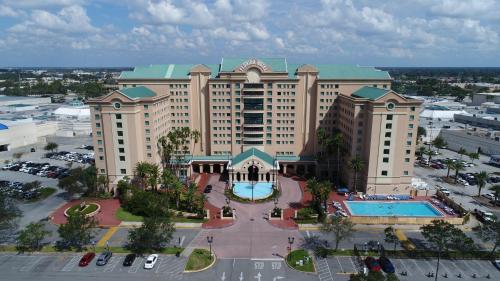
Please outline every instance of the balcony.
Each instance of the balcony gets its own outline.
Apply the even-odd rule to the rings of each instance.
[[[244,83],[244,88],[249,89],[262,89],[264,88],[264,84],[262,83]]]
[[[243,96],[249,97],[256,96],[262,96],[264,95],[264,91],[243,91]]]

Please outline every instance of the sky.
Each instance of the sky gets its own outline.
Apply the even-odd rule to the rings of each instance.
[[[128,66],[173,63],[219,63],[223,57],[286,57],[290,63],[323,63],[377,66],[469,66],[500,67],[500,0],[358,0],[218,0],[206,1],[184,0],[0,0],[0,67],[36,66],[41,67],[77,67]]]

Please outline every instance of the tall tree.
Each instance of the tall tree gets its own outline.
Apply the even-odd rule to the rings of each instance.
[[[143,254],[152,251],[160,251],[168,243],[169,243],[175,230],[174,226],[171,222],[169,216],[155,216],[145,218],[142,226],[138,228],[133,228],[129,230],[128,239],[128,248],[138,254]]]
[[[486,224],[481,224],[476,228],[474,228],[474,231],[483,242],[487,243],[491,242],[493,243],[493,247],[491,253],[493,257],[496,251],[496,250],[500,244],[500,221],[494,221],[496,222],[484,223]]]
[[[49,142],[49,144],[48,142],[44,148],[47,152],[48,151],[54,152],[52,151],[57,150],[58,146],[58,144],[53,142]]]
[[[433,151],[429,149],[430,150],[426,150],[425,153],[428,157],[428,165],[430,165],[432,157],[434,154],[434,152]]]
[[[458,153],[460,156],[460,160],[462,160],[464,154],[465,156],[467,153],[467,151],[462,147],[461,146],[458,152]]]
[[[384,242],[390,243],[394,245],[394,252],[396,249],[397,245],[399,242],[399,240],[396,234],[396,232],[394,228],[390,226],[386,228],[385,228],[384,232],[385,236],[384,240],[386,241]]]
[[[58,241],[58,246],[62,248],[67,248],[69,249],[74,248],[81,252],[84,246],[89,244],[93,238],[94,234],[92,229],[96,227],[97,223],[94,218],[90,217],[86,217],[83,213],[77,212],[68,217],[66,224],[61,224],[58,229],[58,233],[61,241]]]
[[[36,223],[32,222],[25,227],[25,229],[21,230],[18,234],[16,246],[16,249],[21,252],[27,251],[31,252],[39,250],[42,248],[42,242],[45,238],[51,232],[44,229],[44,225],[41,221]]]
[[[100,192],[104,192],[105,191],[107,186],[108,186],[108,180],[107,176],[103,175],[99,175],[97,178],[98,191]]]
[[[17,220],[21,215],[22,213],[15,202],[4,193],[0,191],[0,243],[7,241],[9,238],[15,231],[17,227]]]
[[[450,170],[453,169],[454,161],[451,159],[447,159],[442,162],[446,165],[447,169],[447,176],[445,177],[449,178]]]
[[[358,156],[355,157],[350,160],[349,165],[349,166],[353,171],[353,185],[354,193],[357,193],[357,183],[358,173],[364,169],[365,164],[363,160]]]
[[[427,136],[427,132],[425,128],[420,126],[418,126],[417,133],[417,142],[420,142],[421,141],[423,136]]]
[[[81,193],[84,191],[83,186],[79,183],[77,178],[71,175],[60,179],[59,178],[58,187],[61,189],[65,190],[70,198],[74,196],[76,194]]]
[[[151,189],[156,191],[160,180],[160,167],[156,164],[150,164],[149,170],[148,173],[148,182],[151,188]]]
[[[460,163],[462,162],[457,161],[453,164],[453,168],[455,171],[455,182],[456,184],[458,180],[458,176],[459,172],[464,170],[465,168],[464,164]]]
[[[457,228],[453,225],[447,222],[440,220],[433,220],[430,224],[424,225],[420,228],[423,236],[430,244],[432,244],[437,251],[438,255],[436,267],[435,281],[439,275],[440,258],[443,251],[447,251],[451,249],[460,249],[462,250],[471,249],[473,245],[472,239],[466,236],[461,230]]]
[[[338,216],[332,216],[324,222],[321,228],[322,231],[328,234],[333,234],[335,241],[335,251],[337,251],[340,242],[351,235],[354,231],[354,224],[347,218],[342,217]]]
[[[194,206],[195,207],[193,203],[194,203],[197,187],[196,183],[190,183],[188,186],[187,191],[185,194],[186,205],[190,211],[193,211]]]
[[[481,155],[477,152],[472,152],[474,153],[469,153],[468,155],[471,160],[472,163],[474,163],[474,160],[478,160],[480,156]]]
[[[436,146],[438,153],[440,149],[444,148],[447,144],[447,142],[441,137],[439,136],[435,138],[432,142],[432,143],[435,148]]]
[[[488,172],[484,171],[480,171],[476,176],[477,183],[478,187],[478,196],[482,195],[481,194],[482,189],[483,189],[487,182],[487,180],[489,176]]]
[[[147,162],[138,162],[135,167],[134,171],[135,177],[136,175],[139,179],[140,183],[142,189],[145,189],[147,184],[151,169],[151,164]]]
[[[416,151],[417,155],[419,155],[419,156],[423,157],[427,149],[423,146],[419,146],[417,150]]]

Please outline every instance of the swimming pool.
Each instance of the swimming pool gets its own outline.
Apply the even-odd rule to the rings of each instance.
[[[273,192],[272,183],[262,183],[260,182],[253,185],[253,199],[263,199],[271,196]],[[252,187],[251,183],[247,182],[239,182],[234,184],[234,188],[233,190],[234,194],[242,198],[252,199]]]
[[[398,202],[376,202],[354,201],[344,201],[351,215],[356,216],[380,216],[413,217],[443,217],[443,214],[429,203],[424,201]]]

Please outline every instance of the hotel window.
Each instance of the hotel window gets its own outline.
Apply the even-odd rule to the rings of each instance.
[[[406,155],[410,155],[411,154],[411,150],[406,150]]]
[[[408,171],[404,171],[403,173],[406,177],[407,175],[408,177],[409,173]]]
[[[101,136],[102,134],[102,132],[100,131],[98,131],[96,132],[97,136]]]
[[[121,174],[126,174],[126,169],[120,169]]]
[[[125,152],[124,148],[119,148],[119,153],[124,153]]]
[[[269,89],[270,88],[271,90],[272,86],[272,83],[268,83],[267,85]]]
[[[152,154],[151,153],[147,153],[147,157],[150,158],[152,157]]]
[[[411,112],[412,111],[415,111],[417,109],[414,107],[410,107]]]
[[[409,147],[410,146],[412,142],[411,141],[407,141],[406,143]]]
[[[266,140],[266,144],[272,144],[272,141],[270,140]]]
[[[149,121],[145,121],[145,125],[148,126],[150,125]]]
[[[96,128],[100,128],[101,127],[100,123],[96,123]]]
[[[149,106],[148,105],[144,105],[144,109],[148,109]]]
[[[415,128],[414,127],[414,125],[413,124],[409,124],[408,128],[411,129]]]
[[[338,89],[339,88],[339,84],[335,84],[335,88]]]
[[[100,115],[99,114],[95,114],[95,120],[100,120]]]
[[[117,122],[116,124],[117,128],[122,128],[122,123],[121,122]]]
[[[98,148],[99,153],[100,152],[104,152],[104,150],[101,146],[101,148]]]
[[[387,123],[386,125],[386,129],[392,129],[392,124],[391,123]]]
[[[99,156],[99,160],[103,161],[104,160],[104,156]]]
[[[121,137],[122,135],[123,137],[123,131],[117,131],[117,135]]]
[[[390,146],[390,141],[388,140],[386,141],[384,141],[384,146]]]
[[[149,118],[149,113],[144,113],[144,117],[147,118]]]
[[[102,145],[103,141],[102,143],[102,140],[97,140],[97,144],[100,145]]]
[[[125,156],[119,156],[120,161],[125,161]]]
[[[384,157],[383,160],[384,163],[388,163],[389,162],[389,158],[388,157]]]
[[[411,132],[409,133],[408,134],[408,138],[412,138],[413,134]]]
[[[147,145],[146,148],[147,150],[151,150],[151,145]]]
[[[116,119],[121,120],[122,119],[122,115],[121,114],[117,114],[115,115]]]
[[[385,154],[389,154],[390,153],[390,149],[384,149],[383,152]]]
[[[385,135],[385,137],[391,137],[391,132],[386,132]]]
[[[381,173],[382,176],[387,176],[388,174],[389,173],[385,170],[384,169]]]
[[[410,115],[409,117],[409,121],[414,121],[414,115]]]
[[[150,134],[150,129],[146,129],[145,132],[146,134]]]
[[[393,115],[392,114],[388,114],[387,116],[386,114],[386,120],[393,120]]]
[[[386,83],[385,85],[384,83],[383,88],[386,89],[387,87]]]
[[[151,141],[151,138],[150,137],[146,137],[146,141],[149,142]]]
[[[118,139],[118,144],[123,145],[124,144],[124,140],[122,139]]]
[[[405,162],[407,163],[410,162],[410,158],[405,158]]]
[[[105,173],[105,169],[100,169],[101,174],[102,173]]]

